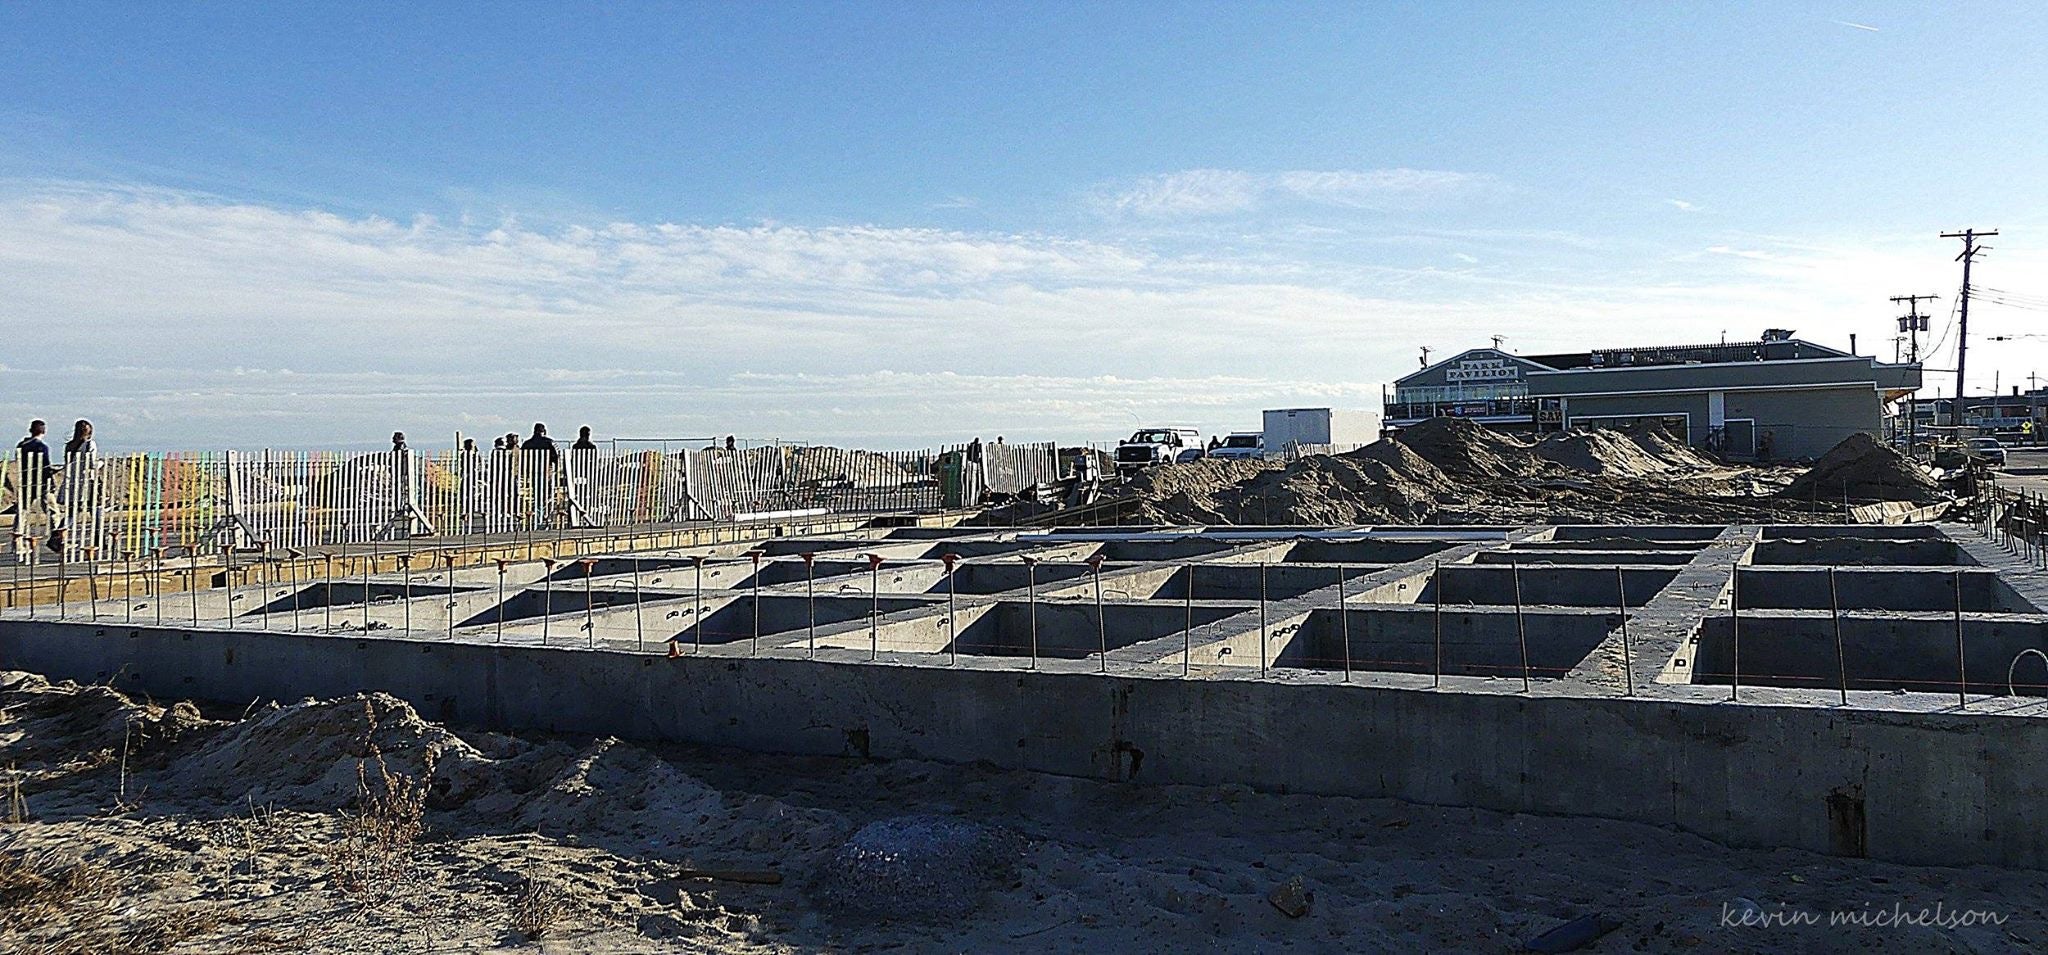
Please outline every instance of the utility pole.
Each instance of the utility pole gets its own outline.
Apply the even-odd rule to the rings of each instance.
[[[1909,335],[1910,347],[1906,361],[1913,363],[1919,362],[1918,341],[1919,333],[1929,331],[1929,317],[1918,313],[1918,303],[1923,300],[1931,302],[1937,300],[1937,295],[1916,295],[1892,296],[1889,300],[1894,303],[1907,303],[1909,307],[1909,314],[1898,318],[1898,330]]]
[[[1907,335],[1910,345],[1906,360],[1917,365],[1920,361],[1918,346],[1919,333],[1929,330],[1929,318],[1918,313],[1918,303],[1923,300],[1931,302],[1937,299],[1935,295],[1891,296],[1890,301],[1895,303],[1906,302],[1909,307],[1909,314],[1898,318],[1898,329]],[[1917,399],[1909,395],[1907,421],[1907,446],[1909,455],[1916,439]]]
[[[1942,233],[1941,237],[1963,239],[1964,249],[1955,259],[1963,263],[1963,269],[1959,315],[1957,367],[1957,393],[1954,399],[1951,424],[1960,427],[1964,412],[1963,406],[1966,393],[1964,378],[1966,365],[1967,329],[1971,288],[1970,275],[1971,265],[1977,254],[1986,249],[1977,244],[1977,239],[1997,235],[1997,230],[1978,231],[1973,229],[1967,229],[1960,232]]]

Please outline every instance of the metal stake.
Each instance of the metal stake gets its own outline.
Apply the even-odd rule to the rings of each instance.
[[[694,615],[693,619],[694,649],[701,653],[703,645],[704,629],[702,590],[702,570],[706,557],[702,555],[691,555],[694,568]]]
[[[1434,601],[1434,637],[1433,688],[1440,688],[1443,665],[1443,607],[1445,580],[1442,574],[1442,560],[1438,559],[1434,561],[1434,572],[1432,578]]]
[[[1345,593],[1345,566],[1341,563],[1337,565],[1338,583],[1338,594],[1337,613],[1343,657],[1343,680],[1347,683],[1351,681],[1352,661],[1352,653],[1349,641],[1348,620],[1348,605]]]
[[[1625,583],[1625,576],[1621,567],[1616,566],[1618,604],[1621,622],[1621,640],[1626,686],[1625,695],[1633,696],[1633,679],[1632,662],[1628,624],[1629,607],[1626,596]]]
[[[1035,585],[1035,567],[1038,560],[1027,556],[1022,558],[1027,568],[1027,589],[1029,624],[1030,650],[1028,669],[1036,669],[1038,643],[1037,612]]]
[[[761,559],[764,555],[763,551],[757,548],[748,552],[752,565],[752,587],[753,629],[751,655],[758,656],[760,646],[761,628],[761,604],[760,595]]]
[[[1959,708],[1967,709],[1967,674],[1965,657],[1962,582],[1962,572],[1956,569],[1953,573],[1953,584],[1955,592],[1955,622],[1959,678]]]
[[[402,618],[405,631],[409,637],[412,631],[410,626],[413,576],[410,569],[412,558],[412,554],[400,554],[397,559],[403,577],[402,588],[403,612]]]
[[[1730,602],[1731,612],[1731,701],[1739,699],[1740,618],[1739,589],[1739,564],[1731,572]]]
[[[866,558],[870,564],[871,574],[871,645],[870,662],[875,661],[878,657],[879,641],[878,632],[880,611],[879,610],[879,568],[884,560],[881,556],[867,553]]]
[[[1088,562],[1093,574],[1095,608],[1098,624],[1099,673],[1106,673],[1107,648],[1106,643],[1106,624],[1104,618],[1100,572],[1102,557],[1099,553],[1090,557]]]
[[[1846,668],[1835,567],[1829,566],[1828,577],[1835,647],[1838,663],[1838,668],[1841,705],[1846,706],[1848,702]]]
[[[1267,604],[1267,564],[1262,560],[1259,564],[1260,591],[1259,606],[1259,655],[1260,667],[1259,674],[1262,679],[1267,673],[1268,639]]]
[[[457,603],[453,575],[453,571],[456,561],[456,556],[451,553],[443,556],[445,567],[445,582],[448,587],[444,607],[447,618],[446,637],[452,642],[454,638],[455,619]]]
[[[362,571],[362,592],[363,628],[366,633],[370,630],[371,618],[370,576],[374,558],[374,549],[365,555]]]
[[[123,550],[122,554],[123,566],[123,582],[122,591],[124,606],[124,623],[132,623],[135,600],[133,584],[134,573],[133,552]]]
[[[1514,592],[1516,625],[1522,665],[1522,675],[1525,694],[1531,691],[1530,672],[1526,640],[1526,632],[1519,572],[1519,560],[1511,560],[1510,565]],[[1440,581],[1438,588],[1440,601],[1442,588]]]
[[[502,558],[495,561],[497,570],[498,590],[496,630],[495,642],[503,643],[506,599],[505,593],[507,566],[507,561]]]
[[[957,601],[957,585],[955,577],[955,565],[959,555],[947,553],[941,556],[946,572],[948,587],[948,620],[947,627],[949,640],[950,666],[957,666],[958,660]]]
[[[1187,578],[1185,596],[1186,623],[1184,633],[1183,677],[1190,674],[1192,637],[1194,588],[1194,564],[1187,564],[1185,568]]]
[[[586,603],[585,614],[586,648],[594,648],[594,598],[592,590],[592,574],[596,560],[585,558],[580,561],[585,571],[585,587]]]
[[[551,557],[541,559],[543,570],[544,603],[542,621],[542,643],[545,647],[549,642],[550,620],[552,613],[552,578],[556,562],[551,552]]]
[[[632,553],[635,612],[636,649],[644,653],[644,604],[641,594],[641,586],[640,555],[637,551]]]
[[[814,567],[815,553],[806,552],[799,555],[806,566],[806,593],[808,613],[807,650],[807,659],[815,659],[816,629],[815,598],[814,593]]]

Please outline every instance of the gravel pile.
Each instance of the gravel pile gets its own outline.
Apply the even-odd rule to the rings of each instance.
[[[885,918],[930,919],[959,917],[975,909],[989,890],[1003,886],[1011,876],[1024,845],[1022,837],[1002,829],[944,817],[917,815],[878,820],[863,826],[821,861],[812,889],[815,898],[824,908]]]

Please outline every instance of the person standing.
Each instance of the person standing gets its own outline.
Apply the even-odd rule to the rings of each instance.
[[[61,553],[65,545],[66,532],[77,523],[79,518],[92,515],[100,463],[92,423],[85,418],[74,422],[74,433],[64,446],[61,481],[56,488],[58,507],[52,514],[51,550]]]
[[[40,419],[30,421],[27,436],[18,442],[15,466],[10,469],[15,484],[14,521],[15,554],[20,562],[28,562],[29,555],[22,545],[29,533],[30,507],[38,508],[54,527],[55,507],[50,493],[53,468],[45,439],[46,423]],[[54,542],[53,549],[61,549],[61,540]]]
[[[598,450],[592,438],[592,430],[590,426],[586,425],[580,427],[577,439],[571,446],[571,450]]]

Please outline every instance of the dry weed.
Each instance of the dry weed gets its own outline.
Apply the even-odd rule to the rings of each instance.
[[[359,760],[356,808],[343,813],[340,839],[328,853],[336,884],[343,892],[379,901],[392,897],[412,877],[414,847],[425,829],[424,814],[434,763],[429,754],[418,777],[391,770],[374,741],[376,726],[374,713],[366,702],[365,758]]]
[[[223,923],[217,911],[186,906],[158,912],[144,912],[125,896],[115,872],[96,863],[46,850],[0,851],[0,950],[25,955],[138,955],[163,951],[185,941],[216,932]]]
[[[537,878],[528,878],[511,904],[510,917],[512,930],[527,939],[538,939],[550,932],[566,911],[566,904],[561,893],[549,884]]]

